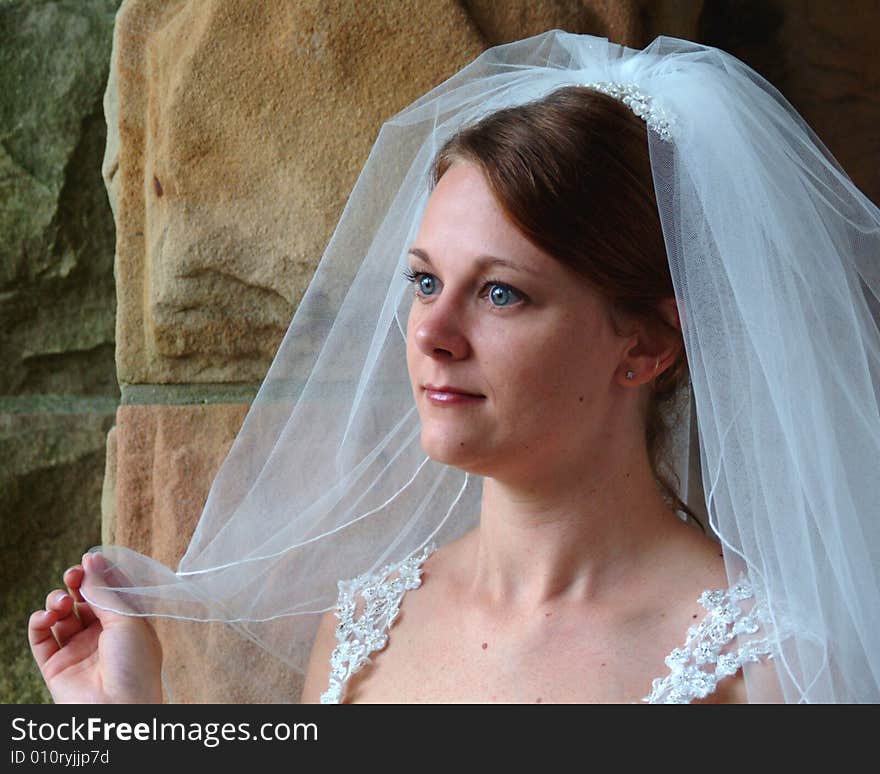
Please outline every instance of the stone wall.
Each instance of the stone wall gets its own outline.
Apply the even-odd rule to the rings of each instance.
[[[15,187],[15,196],[0,207],[0,226],[13,236],[0,246],[2,346],[13,362],[0,391],[12,397],[0,407],[1,466],[4,518],[17,525],[6,548],[33,568],[22,612],[40,603],[62,569],[98,540],[96,512],[101,502],[104,542],[121,542],[174,566],[185,549],[211,483],[305,288],[382,121],[493,45],[558,27],[641,47],[661,33],[725,47],[760,71],[788,96],[866,193],[879,201],[877,118],[876,19],[854,9],[830,12],[805,2],[718,2],[607,0],[395,0],[355,3],[313,0],[123,0],[108,47],[114,3],[0,3],[0,36],[9,28],[19,41],[21,78],[44,79],[21,93],[39,93],[52,103],[48,108],[0,105],[0,140],[11,132],[17,142],[0,141],[0,185]],[[74,34],[73,16],[92,36],[81,102],[51,92],[52,75],[27,69],[28,54],[51,41]],[[33,672],[4,687],[9,701],[40,696]],[[115,379],[109,355],[112,337],[111,210],[115,224]],[[8,652],[22,664],[24,620],[7,633]],[[118,378],[122,398],[106,448],[106,476],[101,487],[105,434],[111,422]],[[64,149],[32,154],[54,132],[71,140]],[[54,109],[59,117],[49,128],[35,123]],[[104,80],[105,148],[99,99]],[[41,403],[33,395],[57,395],[65,401]],[[89,518],[67,514],[75,500]],[[24,114],[35,124],[12,130]],[[100,167],[107,194],[94,183]],[[69,137],[56,124],[77,128]]]
[[[107,136],[101,100],[108,72],[116,0],[81,2],[6,2],[0,3],[0,363],[0,530],[2,615],[0,619],[0,701],[43,702],[49,698],[28,650],[25,625],[31,610],[42,605],[47,591],[59,584],[59,571],[79,558],[83,549],[100,541],[100,504],[106,440],[119,399],[114,360],[115,291],[113,273],[114,227],[99,169]]]

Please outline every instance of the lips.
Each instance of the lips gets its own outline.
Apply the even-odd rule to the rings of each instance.
[[[472,392],[450,385],[445,385],[437,386],[430,384],[425,384],[424,388],[427,392],[456,394],[466,396],[481,398],[486,396],[481,394]]]

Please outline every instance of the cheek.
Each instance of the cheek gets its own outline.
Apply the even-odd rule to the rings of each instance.
[[[526,424],[551,422],[555,425],[569,421],[594,403],[605,377],[606,366],[595,347],[590,346],[583,338],[577,340],[573,331],[566,330],[559,335],[542,338],[540,346],[527,346],[525,340],[520,348],[522,356],[508,362],[508,369],[493,368],[501,400],[520,414]]]
[[[408,375],[412,383],[414,380],[414,365],[415,345],[410,325],[408,324],[405,345],[405,350]]]
[[[513,337],[504,342],[504,347],[496,347],[489,350],[483,363],[483,370],[495,393],[499,404],[518,417],[518,422],[524,425],[540,420],[542,415],[546,414],[550,403],[557,399],[569,379],[569,370],[566,364],[565,353],[560,351],[554,340],[533,336]]]
[[[406,338],[405,342],[406,348],[406,354],[408,363],[411,361],[415,345],[416,316],[413,310],[411,310],[407,313],[406,324]]]
[[[407,372],[414,396],[418,399],[418,383],[426,377],[425,366],[426,357],[422,351],[416,339],[419,321],[417,309],[413,309],[408,315],[406,323],[406,331],[405,348]]]

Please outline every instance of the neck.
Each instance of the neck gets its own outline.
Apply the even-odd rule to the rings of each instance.
[[[528,610],[554,602],[597,602],[622,593],[663,561],[661,547],[666,539],[681,534],[685,523],[667,507],[655,483],[643,443],[603,449],[585,465],[581,461],[575,470],[541,470],[539,475],[504,480],[487,477],[484,481],[480,525],[471,544],[469,582],[474,597],[510,609]]]

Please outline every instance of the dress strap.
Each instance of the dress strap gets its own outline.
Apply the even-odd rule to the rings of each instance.
[[[750,638],[737,649],[724,650],[737,635],[754,635],[764,626],[766,635],[767,616],[764,604],[756,601],[746,613],[739,602],[754,598],[754,589],[744,573],[729,589],[709,590],[703,592],[698,601],[708,612],[699,625],[690,627],[684,646],[673,650],[664,661],[670,671],[665,677],[655,679],[652,684],[652,692],[642,700],[648,703],[688,703],[697,698],[702,699],[713,693],[722,678],[735,674],[746,662],[758,662],[763,657],[773,658],[773,651],[768,637]]]
[[[388,631],[398,616],[401,602],[406,591],[417,588],[421,585],[422,566],[428,556],[437,549],[433,542],[423,548],[421,552],[411,554],[399,562],[386,565],[378,572],[362,574],[351,580],[338,582],[339,595],[335,614],[339,621],[336,630],[337,644],[331,656],[331,671],[328,688],[320,697],[321,704],[337,704],[341,702],[345,686],[352,675],[372,661],[368,655],[385,647],[388,640]],[[363,600],[363,608],[358,612],[358,602]]]

